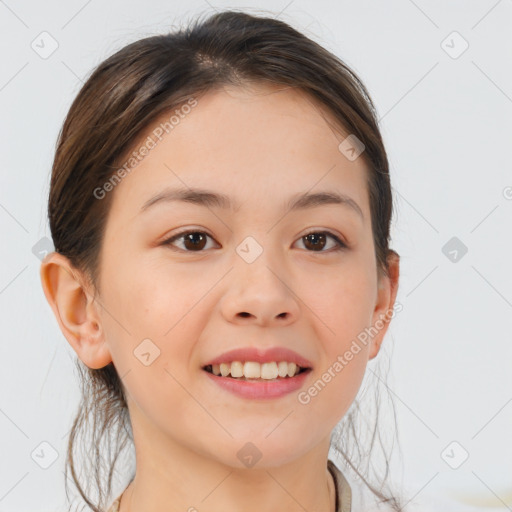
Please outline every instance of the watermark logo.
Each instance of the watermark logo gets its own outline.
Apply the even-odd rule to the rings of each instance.
[[[442,247],[442,253],[453,263],[458,263],[465,255],[468,251],[468,247],[458,238],[454,236]]]
[[[45,31],[42,31],[31,43],[31,47],[42,59],[46,60],[58,49],[59,45],[56,39],[52,35]]]
[[[262,458],[262,453],[252,442],[247,442],[237,453],[237,457],[246,467],[251,468]]]
[[[341,142],[338,147],[339,151],[349,160],[354,161],[362,154],[365,149],[364,143],[354,134],[351,134]]]
[[[150,338],[145,339],[137,346],[133,352],[136,358],[145,366],[149,366],[159,357],[161,352],[159,348]]]
[[[262,246],[251,236],[248,236],[237,246],[236,251],[239,256],[245,261],[250,264],[253,262],[262,254],[263,250]]]
[[[458,469],[469,457],[469,453],[460,443],[456,441],[452,441],[441,453],[441,457],[447,465],[453,469]]]
[[[59,456],[57,450],[49,443],[43,440],[31,453],[31,458],[43,469],[47,469],[57,460]]]
[[[468,41],[457,31],[452,31],[441,43],[441,48],[453,59],[457,59],[468,49],[469,45]]]
[[[53,242],[47,237],[42,237],[32,248],[32,252],[38,259],[42,261],[48,254],[54,251]]]

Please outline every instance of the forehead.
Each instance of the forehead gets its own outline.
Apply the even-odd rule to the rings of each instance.
[[[136,203],[141,207],[150,196],[170,186],[207,188],[227,193],[241,204],[250,204],[251,200],[277,198],[280,202],[292,195],[318,189],[331,189],[349,195],[359,204],[366,218],[368,213],[366,185],[367,168],[362,157],[351,162],[339,149],[339,144],[349,133],[342,130],[325,108],[302,91],[289,87],[255,84],[242,87],[225,86],[195,98],[195,106],[181,110],[179,106],[152,122],[129,152],[136,152],[151,138],[153,146],[116,188],[115,196],[123,196],[123,204]]]

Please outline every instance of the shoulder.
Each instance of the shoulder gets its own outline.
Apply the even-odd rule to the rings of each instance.
[[[366,512],[395,512],[396,510],[390,503],[380,503],[378,498],[374,494],[360,479],[356,479],[351,471],[343,464],[339,464],[329,461],[329,466],[335,468],[335,472],[338,477],[344,483],[337,489],[344,492],[346,498],[349,497],[349,504],[343,504],[339,509],[340,512],[350,511],[355,512],[363,510]],[[403,512],[439,512],[440,510],[454,512],[478,512],[480,509],[466,505],[446,497],[440,497],[427,492],[423,492],[414,499],[403,495],[396,496],[401,502]],[[341,467],[345,468],[345,471],[341,472]]]
[[[454,512],[477,512],[481,510],[444,497],[440,497],[422,493],[421,499],[418,497],[409,501],[408,498],[401,496],[401,503],[403,512],[439,512],[440,510]],[[359,496],[362,496],[359,503],[363,505],[366,512],[395,512],[395,509],[389,504],[378,503],[375,498],[364,492],[360,492]]]

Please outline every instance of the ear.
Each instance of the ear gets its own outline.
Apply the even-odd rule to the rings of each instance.
[[[97,303],[92,292],[93,288],[86,276],[72,265],[68,258],[56,252],[52,252],[43,259],[40,270],[40,276],[45,296],[53,311],[62,332],[83,363],[90,368],[97,369],[104,367],[112,361],[106,342]]]
[[[371,345],[369,359],[370,360],[377,356],[391,319],[395,313],[393,309],[398,289],[399,275],[399,256],[395,251],[390,250],[387,258],[389,271],[387,276],[379,275],[376,306],[372,315],[372,323],[370,329],[372,334],[371,339]]]

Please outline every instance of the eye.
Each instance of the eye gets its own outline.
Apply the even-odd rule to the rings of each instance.
[[[189,230],[174,235],[170,238],[162,242],[162,245],[168,245],[171,249],[176,250],[181,250],[187,252],[201,252],[205,247],[208,238],[213,239],[211,236],[204,232],[196,230]],[[180,247],[176,249],[172,247],[174,242],[179,239],[183,239],[184,248]]]
[[[341,241],[339,237],[332,233],[328,231],[314,231],[307,234],[299,239],[305,241],[304,245],[308,248],[312,248],[312,252],[332,252],[342,250],[347,248],[346,244]],[[334,249],[331,251],[327,250],[323,250],[326,245],[326,241],[329,237],[334,241]]]
[[[194,230],[187,230],[174,235],[163,241],[161,245],[165,245],[174,250],[180,250],[186,252],[202,252],[207,244],[207,238],[214,239],[205,232]],[[341,250],[347,248],[346,244],[342,242],[338,236],[328,231],[313,231],[303,236],[298,240],[305,241],[304,246],[308,249],[312,249],[308,252],[332,252]],[[326,242],[328,238],[334,241],[333,251],[323,250],[326,246]],[[174,246],[175,241],[182,239],[183,247]]]

